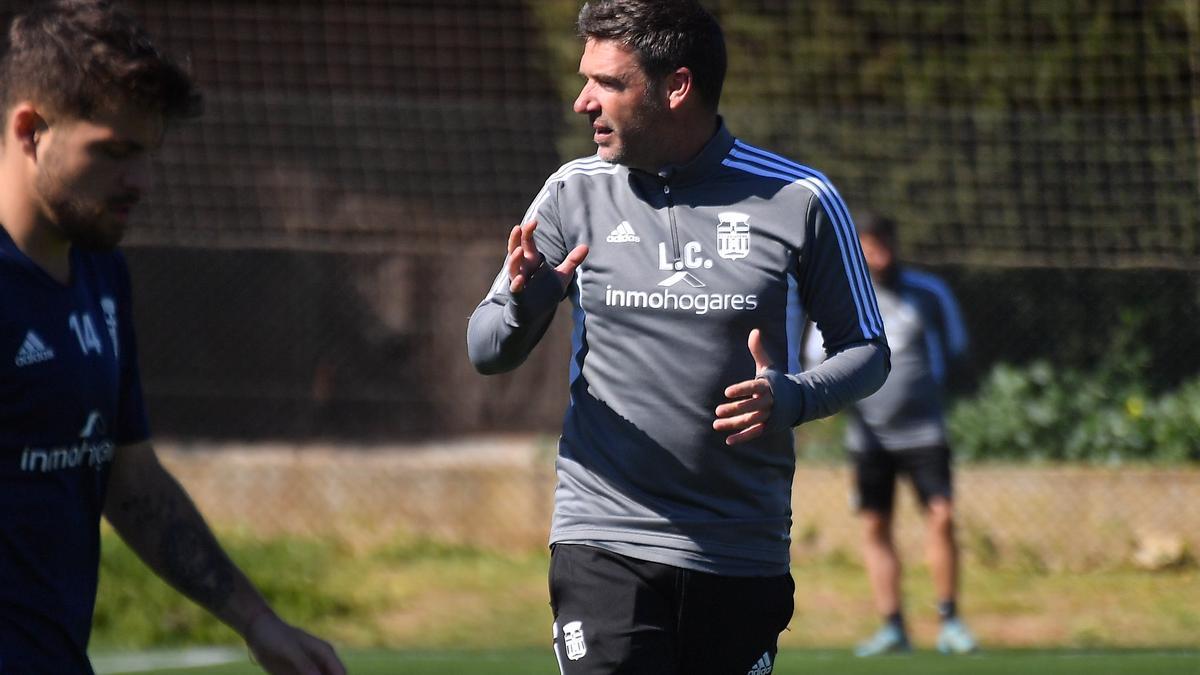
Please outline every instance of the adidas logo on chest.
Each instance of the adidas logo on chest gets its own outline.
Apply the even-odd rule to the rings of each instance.
[[[34,330],[28,330],[25,338],[15,357],[14,362],[16,366],[23,367],[55,359],[55,352],[41,338]]]
[[[636,233],[631,225],[627,220],[623,220],[617,226],[606,238],[606,242],[611,243],[638,243],[642,240]]]

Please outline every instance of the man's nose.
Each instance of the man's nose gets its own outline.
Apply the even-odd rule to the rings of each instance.
[[[575,113],[585,114],[599,108],[592,93],[592,85],[589,83],[584,85],[574,102],[573,107]]]

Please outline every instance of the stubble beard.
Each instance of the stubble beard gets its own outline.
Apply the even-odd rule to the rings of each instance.
[[[658,100],[652,93],[647,91],[646,104],[638,108],[630,119],[617,134],[619,143],[614,147],[599,149],[600,158],[612,163],[653,172],[658,170],[662,154],[660,147],[663,142],[662,121],[665,111],[665,106],[658,105]]]
[[[51,163],[35,179],[35,189],[42,198],[49,212],[52,223],[71,244],[90,251],[108,251],[114,249],[120,242],[125,232],[125,225],[110,215],[104,204],[91,200],[73,198],[58,176],[55,165]]]

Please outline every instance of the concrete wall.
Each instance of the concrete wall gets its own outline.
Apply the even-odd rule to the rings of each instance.
[[[406,447],[158,444],[164,463],[176,474],[218,530],[236,529],[265,536],[281,533],[337,538],[357,546],[371,546],[401,537],[417,537],[515,551],[545,546],[552,503],[554,438],[514,436],[464,440]],[[960,539],[972,563],[1054,569],[1086,569],[1134,563],[1134,555],[1172,557],[1171,551],[1183,545],[1194,554],[1200,545],[1200,469],[968,466],[957,469],[957,494]],[[849,505],[849,473],[844,466],[800,466],[794,480],[793,553],[795,560],[832,555],[857,556],[859,529]],[[897,522],[905,558],[919,559],[923,529],[909,490],[902,490]]]

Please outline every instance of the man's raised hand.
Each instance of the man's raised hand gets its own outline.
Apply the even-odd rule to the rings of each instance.
[[[537,226],[537,220],[532,220],[527,223],[516,226],[511,230],[508,240],[508,256],[506,265],[510,280],[510,292],[516,294],[524,290],[529,280],[543,264],[543,257],[537,249],[533,234]],[[581,244],[570,251],[564,260],[554,269],[564,289],[577,268],[587,256],[589,250],[587,244]]]

